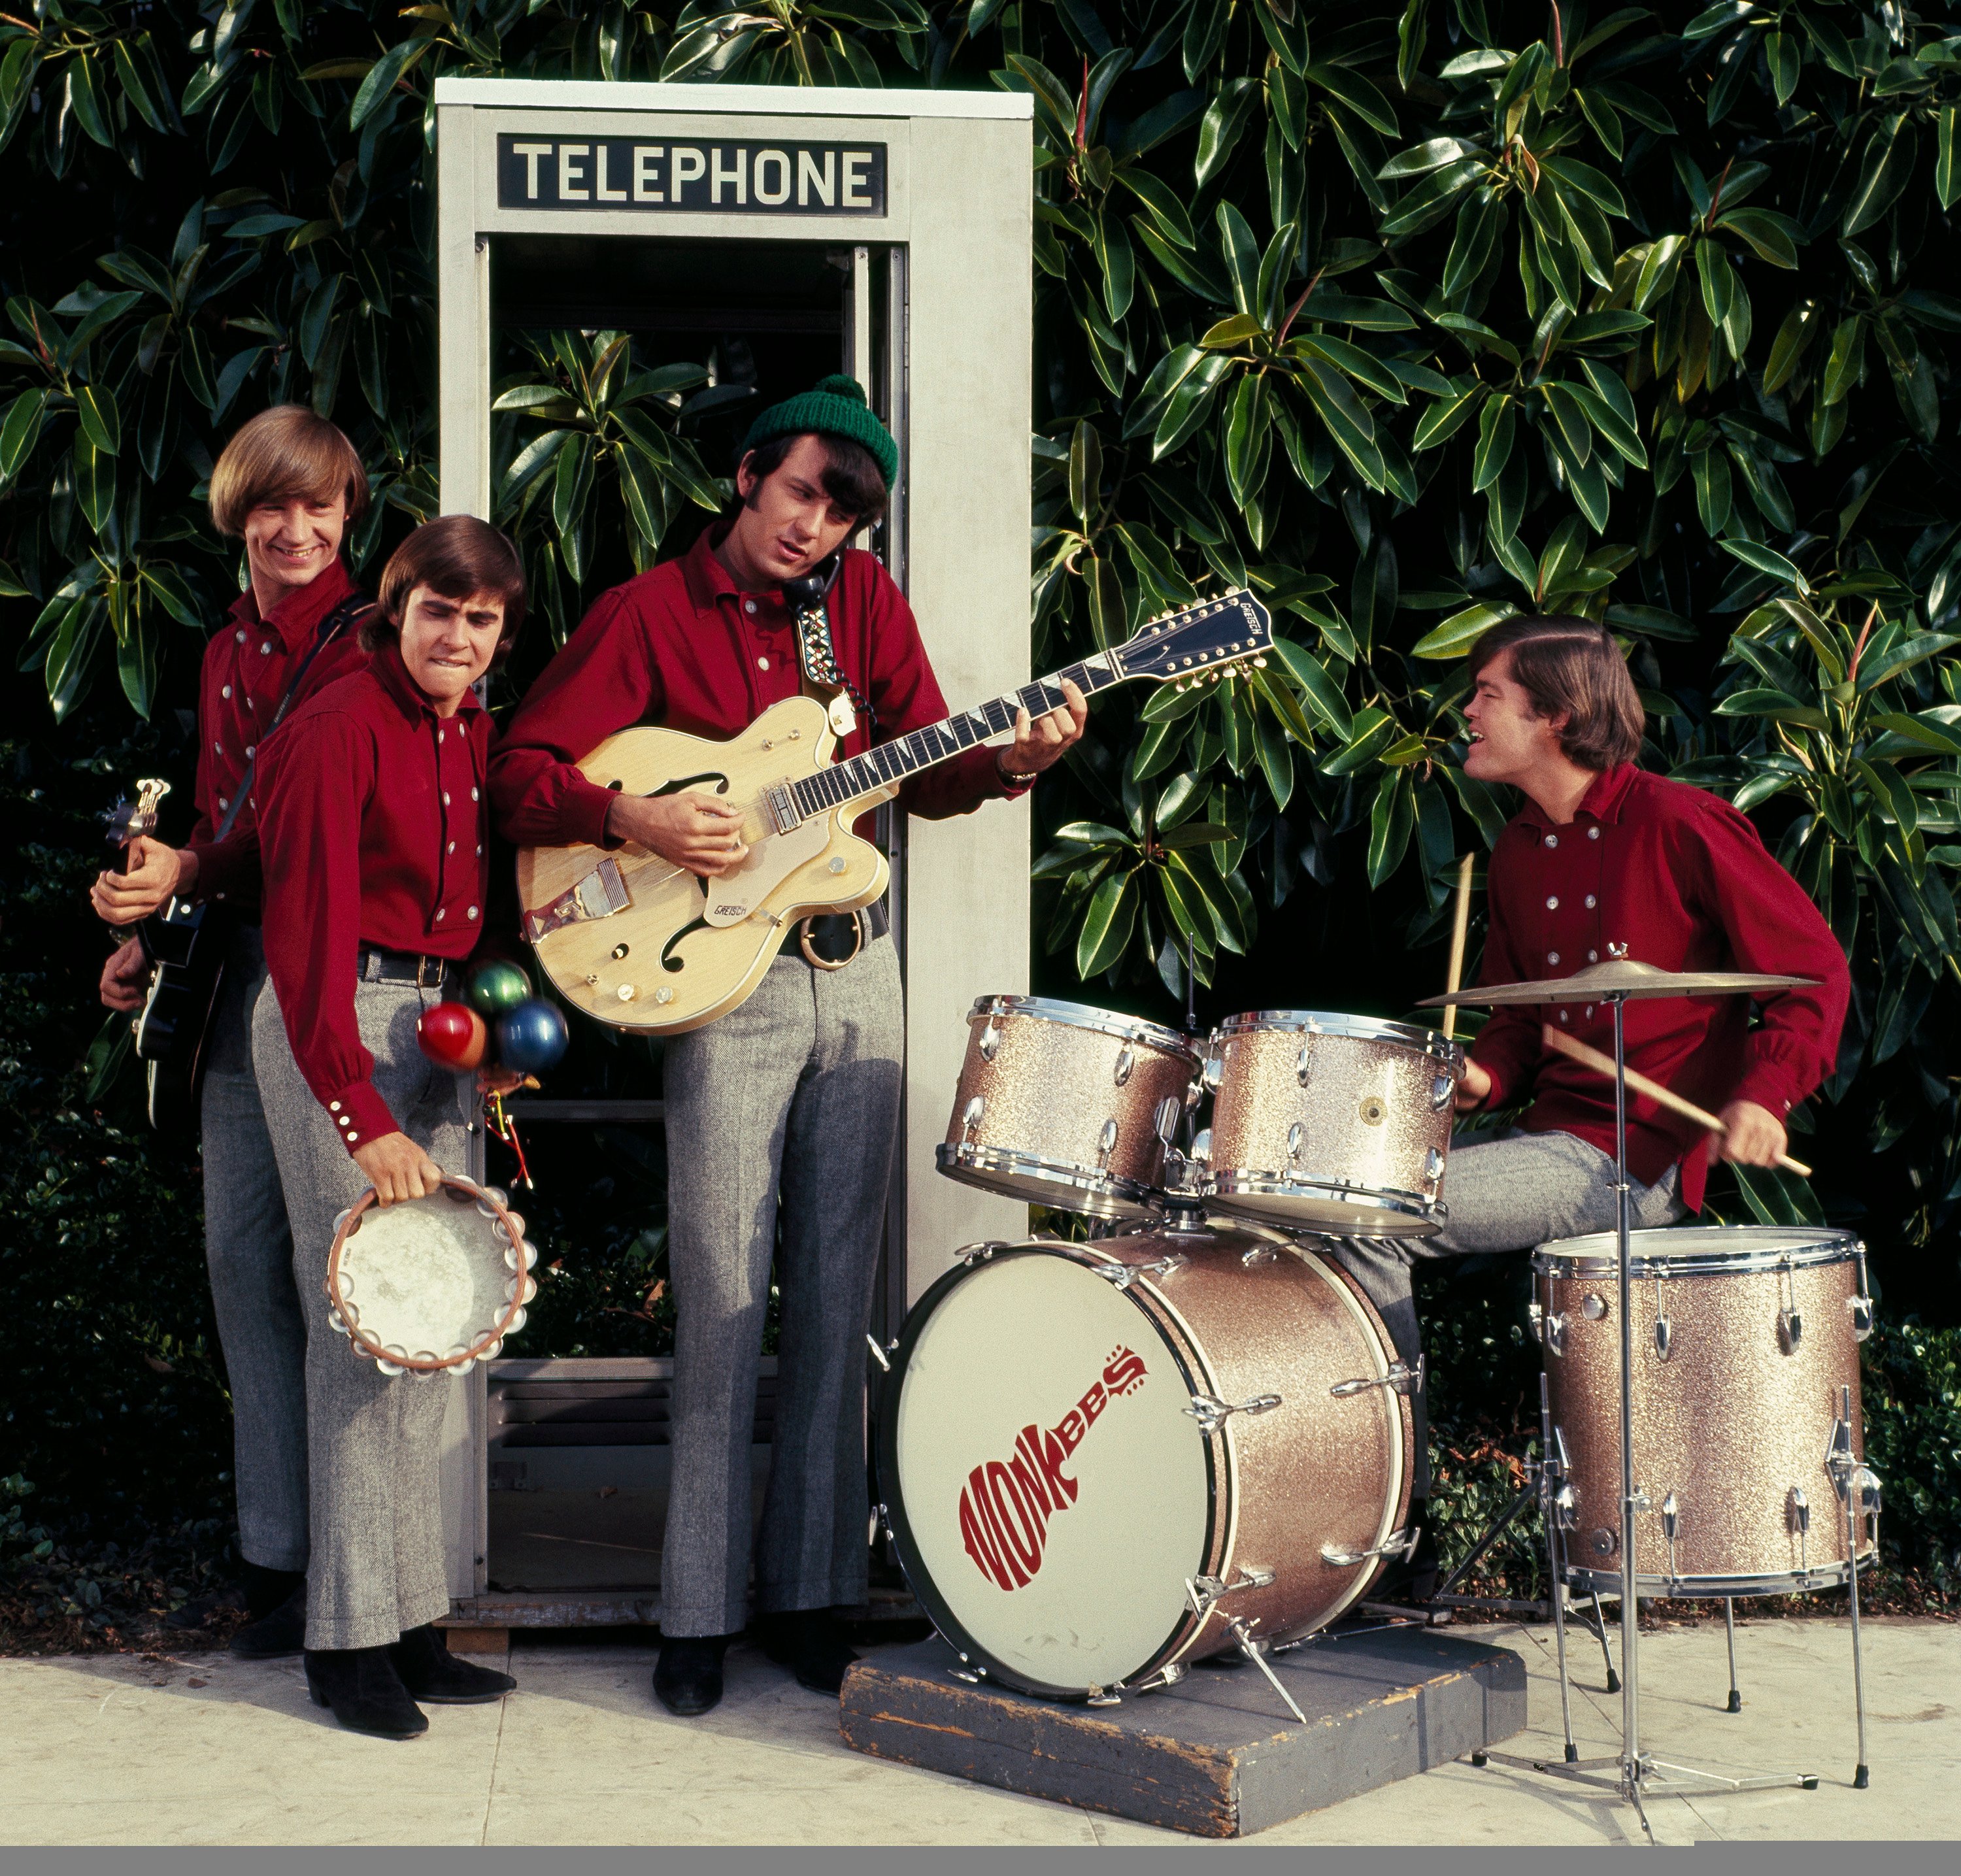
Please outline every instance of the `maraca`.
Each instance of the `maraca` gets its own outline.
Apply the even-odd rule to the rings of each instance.
[[[561,1058],[569,1045],[569,1034],[563,1016],[554,1004],[539,998],[526,998],[499,1018],[496,1026],[498,1058],[501,1066],[519,1074],[533,1074],[550,1069]]]
[[[531,985],[525,972],[515,964],[502,959],[493,959],[476,966],[469,976],[467,994],[470,1005],[485,1018],[493,1020],[515,1009],[531,997]]]
[[[483,1016],[462,1002],[447,1000],[424,1010],[416,1022],[416,1037],[419,1045],[426,1058],[443,1068],[459,1071],[474,1070],[483,1061],[489,1035]]]

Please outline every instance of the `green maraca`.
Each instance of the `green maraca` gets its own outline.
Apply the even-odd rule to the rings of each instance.
[[[469,1001],[477,1011],[492,1022],[531,997],[533,989],[526,973],[516,964],[504,960],[490,960],[479,965],[470,975],[467,992]]]

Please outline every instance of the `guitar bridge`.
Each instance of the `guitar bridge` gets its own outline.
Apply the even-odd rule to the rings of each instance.
[[[571,924],[604,918],[625,909],[631,901],[616,861],[608,857],[545,908],[525,912],[521,930],[527,942],[535,946],[544,936]]]

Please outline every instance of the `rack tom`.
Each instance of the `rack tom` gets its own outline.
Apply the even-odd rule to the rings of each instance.
[[[1094,1699],[1181,1679],[1187,1661],[1245,1638],[1267,1647],[1318,1629],[1358,1600],[1389,1555],[1405,1553],[1413,1439],[1409,1380],[1375,1311],[1344,1269],[1311,1252],[1236,1241],[1198,1228],[1136,1232],[1077,1244],[1050,1240],[975,1246],[916,1305],[893,1356],[878,1430],[880,1488],[898,1554],[920,1603],[965,1660],[964,1672],[1040,1696]]]
[[[1846,1495],[1852,1493],[1862,1569],[1874,1554],[1880,1482],[1864,1465],[1858,1347],[1872,1325],[1862,1243],[1850,1233],[1805,1227],[1672,1227],[1632,1233],[1630,1271],[1635,1315],[1631,1393],[1635,1457],[1637,1584],[1639,1593],[1692,1597],[1786,1593],[1844,1582],[1849,1552]],[[1582,1591],[1619,1590],[1622,1534],[1616,1239],[1604,1233],[1551,1242],[1535,1253],[1533,1322],[1544,1348],[1559,1477],[1554,1498],[1572,1585]]]
[[[1463,1051],[1441,1035],[1417,1026],[1350,1015],[1309,1011],[1262,1011],[1232,1016],[1214,1034],[1205,1078],[1216,1090],[1210,1121],[1210,1202],[1216,1208],[1298,1230],[1366,1236],[1426,1236],[1441,1230],[1447,1216],[1443,1192],[1456,1087],[1463,1069]]]
[[[1140,1019],[1075,1003],[1029,997],[993,996],[977,999],[969,1015],[970,1037],[945,1138],[936,1151],[939,1170],[958,1180],[1013,1198],[1106,1218],[1144,1217],[1159,1186],[1166,1150],[1194,1093],[1201,1058],[1186,1035]]]

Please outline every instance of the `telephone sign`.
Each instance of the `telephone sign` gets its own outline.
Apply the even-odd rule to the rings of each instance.
[[[883,216],[886,209],[886,146],[882,142],[857,143],[592,135],[570,136],[500,132],[496,138],[497,203],[501,209],[638,210],[655,216],[688,212],[791,216]]]

